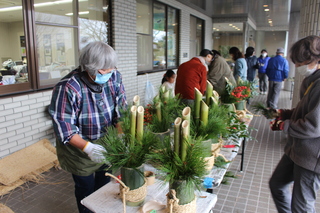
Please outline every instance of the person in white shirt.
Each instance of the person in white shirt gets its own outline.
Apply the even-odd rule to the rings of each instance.
[[[174,90],[174,87],[175,83],[176,75],[174,71],[170,69],[168,69],[166,73],[164,75],[161,84],[162,82],[162,86],[165,86],[166,90],[169,90],[172,98],[173,97],[175,96]]]

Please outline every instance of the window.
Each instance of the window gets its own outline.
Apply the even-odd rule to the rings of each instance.
[[[2,68],[0,74],[0,83],[1,84],[0,96],[15,93],[30,91],[35,91],[40,89],[51,88],[63,77],[78,66],[78,54],[79,50],[88,43],[95,40],[99,40],[110,43],[111,39],[110,14],[110,0],[92,0],[88,1],[80,0],[47,1],[40,0],[26,1],[21,1],[12,6],[9,2],[1,3],[0,10],[0,28],[2,32],[0,43],[0,57]]]
[[[164,4],[158,2],[154,2],[146,0],[137,0],[137,40],[138,70],[138,74],[155,71],[161,71],[170,68],[176,68],[178,65],[178,42],[178,10]]]
[[[204,48],[204,20],[198,18],[193,16],[191,16],[190,19],[190,48],[189,52],[190,54],[190,58],[195,56],[199,55],[200,51]]]
[[[7,92],[15,91],[15,87],[20,87],[24,89],[30,88],[30,84],[27,69],[26,39],[25,34],[23,17],[22,10],[22,1],[17,1],[14,5],[9,2],[2,2],[0,10],[0,28],[1,32],[0,47],[0,69],[0,94]]]

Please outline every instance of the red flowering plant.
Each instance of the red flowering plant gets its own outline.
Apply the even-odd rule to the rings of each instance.
[[[225,92],[221,97],[222,104],[223,103],[236,103],[249,98],[253,96],[254,92],[255,82],[245,81],[240,80],[238,81],[236,86],[234,85],[226,78],[226,83]]]

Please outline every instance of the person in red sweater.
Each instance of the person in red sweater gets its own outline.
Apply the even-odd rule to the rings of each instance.
[[[180,65],[177,72],[176,82],[175,89],[175,94],[179,94],[182,99],[182,102],[188,105],[192,105],[194,100],[194,88],[197,88],[203,95],[207,87],[206,86],[208,66],[211,62],[213,58],[213,52],[207,49],[203,49],[198,57],[194,57],[190,60]]]

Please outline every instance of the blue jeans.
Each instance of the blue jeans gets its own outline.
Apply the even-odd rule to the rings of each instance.
[[[312,171],[303,168],[294,163],[287,155],[283,155],[283,156],[276,168],[269,182],[269,185],[273,199],[279,213],[299,213],[306,212],[310,213],[315,212],[314,206],[316,198],[317,192],[320,187],[320,175]],[[292,183],[294,183],[292,192],[291,194],[290,187]]]
[[[88,176],[80,176],[72,174],[73,179],[75,183],[75,195],[77,202],[79,213],[93,213],[79,202],[81,201],[81,200],[88,196],[95,191],[109,182],[110,182],[110,177],[105,175],[106,172],[110,172],[112,171],[108,171],[100,170]]]

